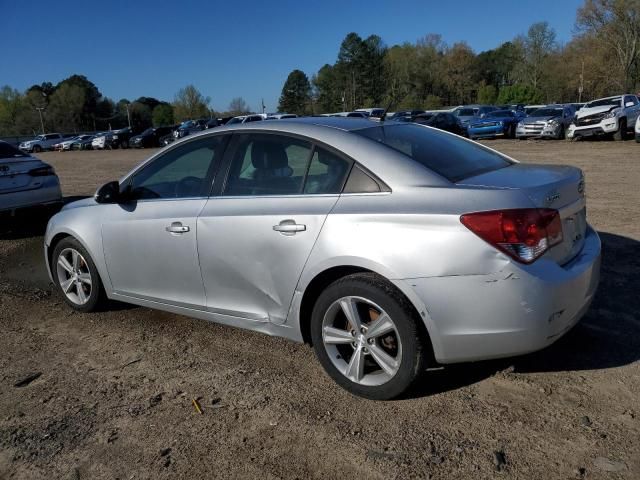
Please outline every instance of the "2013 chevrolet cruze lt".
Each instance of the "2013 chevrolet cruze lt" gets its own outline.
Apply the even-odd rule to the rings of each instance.
[[[415,124],[375,123],[362,119],[308,118],[222,128],[191,136],[160,151],[117,182],[110,182],[97,190],[95,197],[69,204],[49,222],[45,240],[45,256],[50,275],[71,307],[84,312],[94,310],[104,297],[312,343],[322,365],[336,382],[356,395],[386,400],[405,391],[431,361],[443,364],[517,355],[543,348],[568,331],[585,313],[597,288],[600,262],[600,240],[586,222],[584,180],[581,171],[575,167],[521,164],[497,152],[456,135]]]

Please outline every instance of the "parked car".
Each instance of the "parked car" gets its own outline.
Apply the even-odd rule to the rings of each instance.
[[[450,112],[457,117],[463,127],[467,128],[470,123],[473,122],[489,113],[497,110],[497,108],[493,106],[485,105],[471,105],[467,106],[457,107]]]
[[[262,121],[266,119],[266,114],[253,114],[251,115],[243,115],[234,117],[228,120],[225,124],[226,125],[242,124],[251,122]]]
[[[576,113],[574,121],[567,131],[567,138],[572,139],[601,135],[611,135],[617,140],[625,140],[633,130],[636,120],[640,114],[640,100],[635,95],[625,94],[591,101],[587,103]]]
[[[100,132],[96,134],[92,140],[91,147],[95,150],[100,150],[109,148],[113,134],[109,131],[105,132]]]
[[[518,112],[511,110],[499,110],[486,113],[482,118],[470,122],[467,129],[468,136],[472,139],[487,138],[494,138],[500,136],[508,138],[514,138],[517,124],[524,118],[524,112]]]
[[[368,108],[356,109],[355,112],[362,112],[368,117],[374,120],[376,119],[380,119],[384,113],[386,109],[378,107],[374,107],[376,108]]]
[[[334,117],[339,117],[358,118],[368,118],[368,116],[366,113],[358,111],[353,111],[351,112],[338,112],[330,114],[329,116]]]
[[[159,139],[173,132],[173,127],[167,126],[165,127],[153,127],[149,128],[138,135],[131,137],[128,145],[133,148],[149,148],[162,146]]]
[[[638,116],[635,126],[635,138],[636,142],[640,143],[640,116]]]
[[[280,122],[266,122],[213,129],[165,148],[123,177],[99,188],[94,197],[71,203],[50,220],[45,237],[45,256],[50,277],[72,309],[92,312],[104,297],[311,343],[323,367],[335,381],[356,395],[383,400],[402,394],[430,366],[523,354],[549,346],[574,326],[586,312],[598,285],[601,245],[597,234],[587,223],[583,173],[576,167],[522,164],[467,139],[411,123],[373,123],[367,119],[312,117]]]
[[[535,111],[546,106],[541,104],[539,105],[525,105],[524,110],[524,111],[527,116],[534,112]]]
[[[87,137],[75,141],[75,142],[71,144],[71,150],[91,150],[92,148],[92,142],[95,137],[95,135],[87,135],[81,137]]]
[[[129,144],[130,140],[134,133],[132,127],[127,127],[117,130],[113,130],[109,139],[109,147],[114,149],[121,148],[125,149],[129,148]]]
[[[62,195],[59,180],[53,168],[48,164],[18,149],[4,141],[0,141],[0,212],[14,214],[16,210],[25,208],[40,207],[58,208],[62,203]]]
[[[402,121],[406,119],[407,117],[412,118],[416,116],[427,112],[424,110],[405,110],[403,111],[393,112],[389,112],[386,117],[387,119],[392,120],[397,120]]]
[[[269,113],[265,120],[280,120],[287,119],[295,118],[299,117],[295,114],[277,113],[275,114],[270,114]]]
[[[50,150],[54,144],[58,143],[65,138],[62,134],[58,133],[53,133],[49,134],[39,135],[31,140],[23,142],[19,144],[19,149],[31,153],[37,153],[43,151]]]
[[[541,138],[564,139],[566,130],[574,119],[575,111],[572,105],[549,105],[549,106],[538,109],[525,118],[521,119],[516,128],[516,138],[523,139],[534,137]]]
[[[416,123],[425,125],[459,135],[466,135],[466,129],[461,124],[457,117],[455,117],[451,112],[435,112],[433,113],[425,113],[415,116],[412,120]]]

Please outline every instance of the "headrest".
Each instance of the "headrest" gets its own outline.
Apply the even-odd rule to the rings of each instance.
[[[277,142],[263,141],[257,141],[253,143],[251,154],[253,167],[259,170],[274,170],[288,167],[288,158],[283,145]]]

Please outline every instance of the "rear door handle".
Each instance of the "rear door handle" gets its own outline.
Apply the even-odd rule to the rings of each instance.
[[[295,234],[297,232],[306,231],[306,225],[302,224],[298,224],[292,219],[282,220],[278,225],[273,225],[273,230],[279,232],[284,235],[290,236]]]
[[[190,231],[190,228],[188,226],[184,226],[181,222],[173,222],[173,223],[165,228],[166,231],[172,234],[180,234],[185,233]]]

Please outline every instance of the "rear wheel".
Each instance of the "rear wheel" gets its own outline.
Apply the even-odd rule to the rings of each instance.
[[[408,300],[388,282],[374,274],[357,274],[345,277],[331,284],[319,297],[314,307],[311,322],[311,333],[315,351],[322,366],[337,383],[353,394],[371,399],[384,400],[399,396],[413,384],[425,367],[425,339],[419,325],[420,320]]]
[[[626,140],[627,136],[627,123],[625,118],[621,118],[619,121],[619,127],[618,131],[613,134],[613,138],[617,141],[621,141]]]
[[[104,290],[96,267],[86,249],[75,239],[71,237],[67,237],[59,242],[56,246],[52,258],[52,273],[57,286],[63,295],[65,300],[73,309],[84,312],[94,311],[104,299]]]

